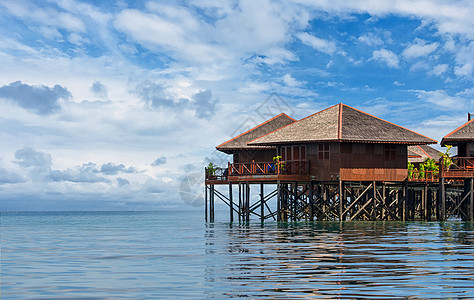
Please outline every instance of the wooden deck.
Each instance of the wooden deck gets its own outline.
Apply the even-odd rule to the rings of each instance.
[[[301,161],[283,162],[259,162],[237,163],[229,163],[227,168],[217,168],[211,175],[206,168],[206,184],[223,184],[245,182],[263,182],[267,183],[286,182],[307,182],[312,180],[321,181],[311,175],[310,161]],[[444,168],[440,159],[440,171],[430,171],[398,169],[340,169],[340,178],[344,181],[381,181],[402,182],[404,181],[426,183],[439,183],[440,178],[459,180],[474,178],[474,158],[470,157],[458,157],[452,159],[453,163],[448,168]]]
[[[454,163],[448,167],[450,168],[441,168],[441,177],[449,179],[457,179],[470,178],[474,178],[474,157],[456,157],[452,159]]]
[[[210,173],[206,167],[205,171],[206,175],[206,183],[211,184],[223,184],[243,182],[258,182],[275,183],[279,181],[293,182],[296,181],[310,181],[310,166],[309,161],[293,161],[291,162],[259,162],[237,163],[229,163],[227,168],[218,168],[213,172]]]

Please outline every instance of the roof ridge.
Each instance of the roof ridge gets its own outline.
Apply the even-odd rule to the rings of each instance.
[[[342,113],[344,104],[343,103],[339,103],[338,123],[338,132],[337,137],[340,141],[342,138]]]
[[[383,119],[373,115],[360,110],[350,106],[343,104],[345,106],[352,109],[369,116],[377,119],[395,126],[406,130],[418,135],[422,136],[432,141],[437,144],[438,142],[435,140],[424,135],[409,129],[402,126],[398,125],[394,123]]]
[[[248,142],[247,144],[249,144],[255,141],[272,133],[282,129],[286,127],[300,122],[313,116],[318,114],[322,112],[330,109],[340,104],[337,104],[330,107],[317,112],[306,117],[302,119],[296,121],[274,130],[253,140]]]
[[[474,121],[474,118],[472,119],[458,127],[458,128],[455,129],[447,135],[443,137],[443,139],[448,137],[458,131],[466,126],[470,123]]]
[[[223,146],[224,145],[246,134],[266,124],[283,115],[289,118],[295,122],[297,122],[296,120],[290,117],[284,113],[280,113],[279,115],[273,117],[254,127],[250,129],[227,141],[217,146],[216,145],[216,149]],[[291,122],[290,124],[292,124]]]
[[[419,145],[417,145],[417,147],[431,159],[433,158]]]

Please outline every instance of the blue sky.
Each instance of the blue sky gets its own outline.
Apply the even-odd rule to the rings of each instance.
[[[301,118],[334,104],[342,102],[424,134],[437,140],[466,121],[467,111],[474,112],[473,70],[474,66],[474,3],[470,1],[303,1],[99,1],[52,0],[48,1],[2,0],[0,4],[0,139],[0,210],[117,210],[168,209],[188,207],[179,195],[185,174],[200,174],[206,162],[224,163],[227,158],[215,152],[214,147],[234,135],[282,111],[296,118]]]

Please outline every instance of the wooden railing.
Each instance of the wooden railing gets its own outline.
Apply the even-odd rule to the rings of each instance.
[[[423,182],[437,182],[439,179],[439,171],[430,171],[412,170],[408,170],[408,181]]]
[[[455,157],[450,159],[452,160],[452,164],[446,168],[443,163],[443,158],[440,159],[440,172],[442,177],[464,178],[467,177],[474,177],[474,157]]]
[[[308,175],[310,170],[309,161],[295,161],[287,162],[281,161],[283,162],[259,162],[237,163],[229,163],[228,170],[228,175],[231,176],[256,175]]]
[[[206,166],[205,171],[205,179],[208,180],[216,180],[223,181],[227,180],[227,175],[228,169],[226,168],[216,168],[212,169],[212,171],[208,168]]]

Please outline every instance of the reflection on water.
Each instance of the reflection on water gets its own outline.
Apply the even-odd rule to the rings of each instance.
[[[308,224],[269,224],[231,225],[225,222],[205,224],[199,212],[132,212],[126,213],[98,212],[94,213],[13,213],[0,215],[1,251],[1,299],[187,299],[244,297],[266,299],[333,298],[474,298],[474,224],[459,222],[406,222],[331,222]]]
[[[209,296],[218,297],[225,295],[230,297],[249,296],[253,298],[316,298],[320,297],[357,298],[369,298],[414,297],[418,298],[443,297],[474,297],[474,243],[473,223],[441,223],[354,222],[346,223],[289,224],[282,226],[236,226],[220,224],[209,225],[206,233],[207,245],[207,253],[217,258],[206,267],[206,279],[210,288]],[[220,286],[228,287],[227,291],[219,290]]]

